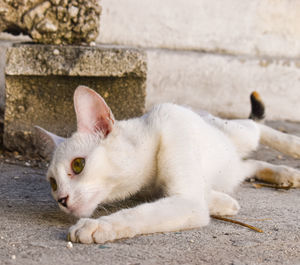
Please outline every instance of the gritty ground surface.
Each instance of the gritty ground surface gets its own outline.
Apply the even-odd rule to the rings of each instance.
[[[212,220],[209,226],[189,231],[174,232],[140,236],[103,245],[88,245],[74,244],[72,249],[67,248],[66,238],[68,227],[76,221],[60,211],[50,195],[50,188],[44,177],[46,169],[44,164],[23,160],[14,153],[15,159],[0,156],[0,264],[86,264],[211,264],[300,264],[300,227],[299,223],[300,211],[300,189],[280,190],[265,188],[257,189],[253,187],[251,182],[244,182],[235,195],[242,207],[235,219],[245,222],[263,229],[265,233],[258,233],[238,225]],[[300,161],[288,158],[266,148],[262,148],[255,157],[275,163],[281,163],[299,167]],[[285,123],[272,123],[275,127],[296,133],[300,133],[300,125]]]

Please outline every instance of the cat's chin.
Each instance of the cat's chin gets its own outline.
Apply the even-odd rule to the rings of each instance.
[[[76,208],[78,209],[72,209],[70,210],[70,214],[78,218],[83,218],[90,217],[93,213],[95,209],[94,208],[92,209],[82,208],[84,209],[80,208]]]
[[[93,212],[91,213],[87,213],[75,212],[71,212],[69,213],[77,218],[87,218],[91,216]]]

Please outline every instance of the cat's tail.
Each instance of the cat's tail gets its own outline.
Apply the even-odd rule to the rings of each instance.
[[[255,121],[260,121],[264,119],[265,117],[265,107],[264,103],[261,98],[258,92],[255,91],[251,93],[250,97],[251,107],[251,111],[249,117],[249,119],[251,119]]]
[[[264,144],[283,153],[296,158],[300,158],[300,137],[295,136],[290,134],[284,133],[281,132],[261,123],[265,116],[265,105],[257,91],[252,92],[250,97],[251,105],[251,110],[249,118],[257,122],[257,124],[260,130],[260,143]]]

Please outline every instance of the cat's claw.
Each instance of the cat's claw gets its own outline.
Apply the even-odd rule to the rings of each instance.
[[[68,235],[68,240],[72,241],[72,242],[88,244],[95,243],[104,243],[116,239],[116,234],[114,230],[113,229],[111,224],[105,221],[97,219],[83,218],[82,218],[76,224],[71,227],[70,227]]]
[[[81,219],[74,225],[69,229],[69,237],[70,241],[80,243],[93,243],[93,239],[92,235],[97,228],[98,227],[98,223],[94,220],[85,218],[83,219]]]

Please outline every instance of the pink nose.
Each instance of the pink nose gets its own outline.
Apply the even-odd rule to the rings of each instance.
[[[67,201],[69,196],[65,196],[67,197],[63,197],[59,199],[58,198],[58,203],[59,203],[63,206],[67,208]]]

